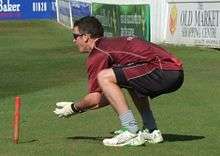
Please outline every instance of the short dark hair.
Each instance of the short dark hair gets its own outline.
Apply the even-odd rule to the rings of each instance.
[[[74,27],[78,27],[80,33],[83,34],[90,34],[91,36],[91,38],[98,38],[103,36],[104,32],[103,26],[102,25],[98,19],[93,16],[87,16],[80,18],[81,19],[75,21],[74,23]]]

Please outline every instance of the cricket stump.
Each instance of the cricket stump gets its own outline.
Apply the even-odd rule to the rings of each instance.
[[[14,144],[18,144],[19,140],[19,136],[20,122],[20,112],[21,102],[21,98],[18,96],[16,96],[15,99],[15,106],[14,111],[13,126],[13,142]]]

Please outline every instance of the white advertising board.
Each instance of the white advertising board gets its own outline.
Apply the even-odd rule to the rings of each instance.
[[[166,42],[171,43],[177,44],[196,45],[203,45],[213,47],[220,48],[220,3],[219,1],[217,2],[191,2],[183,3],[179,2],[168,3],[168,17],[166,35]]]

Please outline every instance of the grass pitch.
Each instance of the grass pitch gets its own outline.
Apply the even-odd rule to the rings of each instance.
[[[85,95],[86,91],[86,83],[87,79],[84,64],[86,56],[79,53],[73,45],[70,31],[52,21],[12,21],[0,22],[0,67],[1,71],[0,78],[0,155],[3,156],[45,156],[51,155],[56,156],[83,156],[87,155],[94,156],[123,156],[127,155],[170,156],[185,155],[194,156],[216,156],[220,154],[219,145],[220,117],[219,113],[220,107],[219,100],[220,102],[220,52],[214,49],[164,45],[168,49],[182,59],[184,63],[185,73],[185,81],[183,87],[178,91],[174,93],[162,96],[152,101],[152,108],[157,120],[158,126],[164,135],[165,143],[153,145],[145,143],[145,146],[137,147],[124,147],[120,148],[106,147],[102,145],[102,139],[111,136],[110,132],[120,127],[119,123],[116,115],[110,107],[81,114],[68,119],[58,119],[53,113],[56,102],[61,101],[77,100]],[[22,97],[21,120],[21,131],[20,142],[17,146],[12,143],[12,122],[14,98],[17,94]],[[130,107],[134,110],[137,119],[140,124],[140,118],[129,97],[127,95]]]

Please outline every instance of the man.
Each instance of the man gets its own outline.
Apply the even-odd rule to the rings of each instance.
[[[175,57],[162,48],[152,43],[144,41],[136,37],[125,37],[109,38],[103,37],[103,28],[100,22],[94,17],[88,16],[80,19],[74,23],[73,34],[73,41],[79,49],[79,51],[89,53],[86,64],[87,65],[88,79],[88,94],[78,102],[58,102],[54,113],[61,117],[65,117],[89,110],[90,109],[96,109],[107,105],[111,105],[118,115],[121,123],[122,129],[117,131],[117,135],[112,138],[103,139],[103,144],[107,146],[123,146],[128,145],[135,146],[144,144],[144,139],[151,143],[158,143],[163,141],[161,133],[157,128],[156,123],[149,105],[148,98],[154,98],[162,94],[172,92],[180,88],[183,82],[183,70],[181,62]],[[140,132],[132,112],[128,107],[126,100],[121,88],[127,88],[143,120],[143,131]]]

